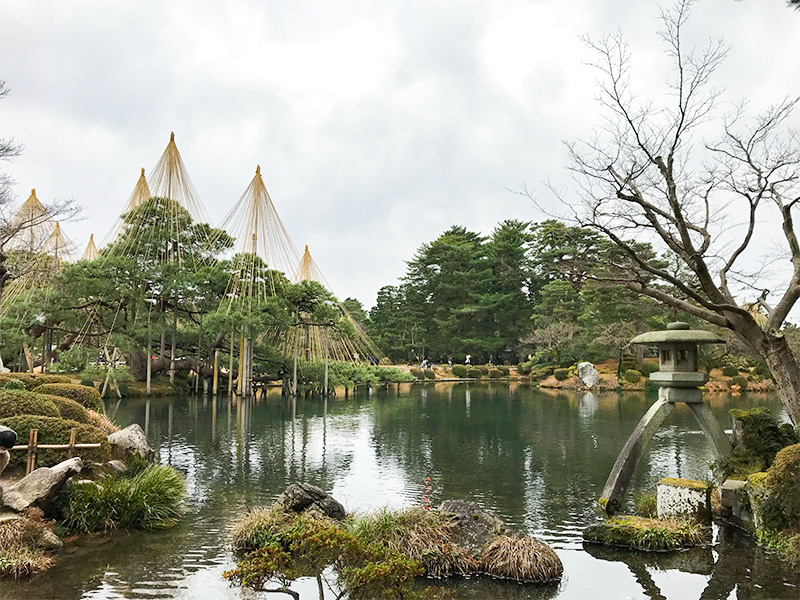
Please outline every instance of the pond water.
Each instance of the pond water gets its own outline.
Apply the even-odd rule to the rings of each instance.
[[[108,413],[122,426],[136,421],[146,429],[151,445],[159,450],[161,462],[173,465],[186,477],[189,493],[186,517],[178,527],[157,533],[127,532],[81,538],[67,546],[52,570],[25,583],[0,582],[0,597],[8,600],[181,598],[204,600],[261,597],[251,592],[229,587],[220,574],[236,563],[225,541],[226,524],[247,508],[271,503],[288,484],[306,480],[328,491],[351,511],[386,505],[407,506],[420,504],[426,476],[432,479],[432,504],[451,498],[468,498],[501,516],[509,525],[544,539],[553,546],[565,565],[565,579],[558,585],[539,586],[501,583],[483,578],[450,581],[456,598],[605,599],[771,599],[800,597],[800,575],[772,555],[759,550],[734,531],[716,530],[714,547],[655,555],[582,544],[581,529],[601,518],[593,505],[623,443],[654,398],[639,394],[590,394],[549,392],[518,384],[432,383],[361,394],[344,402],[309,398],[292,401],[275,393],[255,401],[185,397],[166,399],[131,399],[107,406]],[[712,450],[687,408],[679,405],[655,438],[636,475],[633,488],[652,491],[658,478],[670,476],[706,479]],[[728,410],[765,404],[782,413],[776,396],[713,396],[706,400],[728,429]],[[308,581],[295,586],[304,598],[316,598],[316,584]]]

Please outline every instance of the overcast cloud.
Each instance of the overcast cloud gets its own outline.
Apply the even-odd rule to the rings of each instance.
[[[543,202],[551,202],[539,181],[565,182],[566,153],[561,141],[588,135],[597,119],[593,72],[583,64],[592,58],[578,36],[623,31],[633,47],[640,90],[660,90],[670,68],[656,34],[657,3],[614,0],[324,2],[220,1],[0,1],[0,75],[13,91],[0,105],[0,137],[12,136],[26,144],[23,155],[2,167],[16,180],[15,194],[23,202],[33,187],[42,201],[71,196],[85,207],[84,220],[62,226],[82,252],[91,231],[101,240],[124,207],[143,166],[149,173],[174,131],[180,151],[213,224],[219,224],[250,181],[257,164],[286,227],[299,250],[306,244],[336,293],[373,305],[379,286],[396,283],[416,248],[456,223],[487,234],[504,218],[542,219],[529,201],[509,191],[528,183]],[[800,81],[800,13],[786,8],[783,0],[699,0],[689,28],[692,43],[722,36],[733,47],[715,82],[732,102],[747,97],[754,111],[797,92]]]

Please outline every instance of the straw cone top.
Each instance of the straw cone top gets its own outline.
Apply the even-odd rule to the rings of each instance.
[[[93,261],[99,257],[99,253],[94,241],[93,234],[90,234],[90,238],[88,243],[84,251],[82,256],[82,260]]]

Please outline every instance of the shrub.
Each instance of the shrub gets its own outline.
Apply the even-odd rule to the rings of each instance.
[[[764,361],[758,361],[750,373],[764,379],[774,379],[771,372]]]
[[[472,378],[479,378],[483,375],[483,371],[479,368],[470,368],[467,373],[467,377]]]
[[[80,381],[80,385],[88,387],[94,387],[94,381],[89,377],[84,376]]]
[[[773,462],[777,453],[783,448],[796,444],[800,439],[789,423],[781,423],[774,417],[769,409],[764,407],[758,407],[750,410],[733,409],[729,411],[733,422],[735,447],[731,456],[713,464],[714,472],[723,479],[731,477],[744,477],[757,472],[765,471]]]
[[[9,390],[26,390],[27,388],[24,382],[18,379],[9,379],[2,387],[2,389]]]
[[[530,378],[536,380],[542,380],[554,374],[555,368],[552,366],[543,366],[537,365],[530,373]]]
[[[424,378],[427,379],[435,379],[435,372],[431,369],[426,369],[422,372],[424,373]]]
[[[517,368],[517,372],[521,375],[525,376],[530,374],[533,368],[537,364],[531,360],[518,364]]]
[[[4,418],[19,415],[39,415],[51,417],[60,417],[59,409],[53,401],[51,396],[20,390],[5,390],[0,390],[0,418]],[[21,439],[22,436],[17,432]]]
[[[569,378],[569,369],[565,368],[559,368],[554,370],[553,374],[558,381],[564,381]]]
[[[489,368],[485,366],[477,366],[475,368],[481,371],[482,375],[487,376],[489,372]]]
[[[625,371],[624,377],[627,382],[634,384],[639,383],[642,377],[642,373],[637,370],[629,369]]]
[[[633,495],[634,504],[638,516],[649,518],[657,518],[657,499],[656,494],[640,492]]]
[[[424,372],[423,370],[418,368],[413,367],[409,369],[409,371],[417,380],[421,380],[424,379]]]
[[[180,516],[180,508],[186,492],[185,481],[176,470],[166,465],[151,465],[130,477],[107,478],[99,482],[69,482],[62,503],[63,526],[70,531],[86,533],[111,529],[162,529],[176,524]]]
[[[653,372],[657,372],[660,368],[658,362],[643,362],[640,369],[641,374],[645,377],[649,377]]]
[[[77,449],[74,453],[85,461],[106,462],[110,457],[110,449],[107,433],[93,426],[57,417],[34,415],[17,415],[0,420],[1,424],[16,430],[19,439],[26,443],[31,429],[38,429],[38,442],[42,444],[68,444],[70,437],[70,429],[76,428],[77,443],[101,443],[101,447],[97,449]],[[66,459],[66,452],[61,450],[42,449],[38,451],[38,466],[50,466],[58,463]],[[17,466],[23,464],[25,459],[25,453],[17,452],[11,454],[10,466]]]
[[[510,375],[510,367],[505,365],[500,365],[496,367],[497,369],[498,370],[506,376]]]
[[[104,412],[102,400],[99,391],[92,387],[73,384],[49,383],[38,386],[34,391],[44,394],[48,394],[68,398],[77,402],[86,408],[99,412]]]
[[[454,364],[452,367],[452,371],[455,376],[462,378],[467,376],[469,370],[467,366],[458,364]]]
[[[748,384],[747,380],[744,376],[738,375],[731,378],[730,383],[732,385],[738,385],[742,391],[747,390]]]
[[[489,369],[488,373],[488,377],[491,379],[498,379],[503,377],[505,375],[498,369]]]
[[[23,382],[28,390],[32,390],[40,385],[50,383],[71,383],[72,379],[64,375],[56,375],[32,373],[0,373],[0,386],[13,379],[18,380]]]
[[[722,374],[727,377],[734,377],[738,375],[739,371],[737,367],[735,366],[725,366],[722,370]]]
[[[16,579],[45,570],[51,566],[53,561],[51,557],[40,548],[36,547],[35,541],[41,539],[52,527],[52,523],[47,523],[42,520],[42,510],[34,508],[29,508],[20,513],[20,518],[7,520],[0,523],[0,576],[7,575]]]
[[[73,400],[56,396],[50,396],[50,398],[57,408],[60,414],[61,418],[71,420],[90,425],[94,425],[93,421],[89,414],[88,410],[78,403]]]

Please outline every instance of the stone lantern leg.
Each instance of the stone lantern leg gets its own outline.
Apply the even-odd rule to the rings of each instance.
[[[711,442],[715,456],[718,460],[728,457],[732,451],[729,439],[710,409],[703,401],[702,391],[698,388],[708,382],[708,375],[698,371],[698,345],[708,343],[723,343],[723,340],[706,331],[689,329],[688,323],[677,322],[668,324],[667,330],[643,333],[630,341],[634,344],[658,345],[660,370],[651,374],[650,379],[659,386],[658,400],[654,403],[640,421],[620,453],[606,482],[599,502],[608,515],[617,513],[636,467],[655,433],[673,410],[676,402],[685,402]]]

